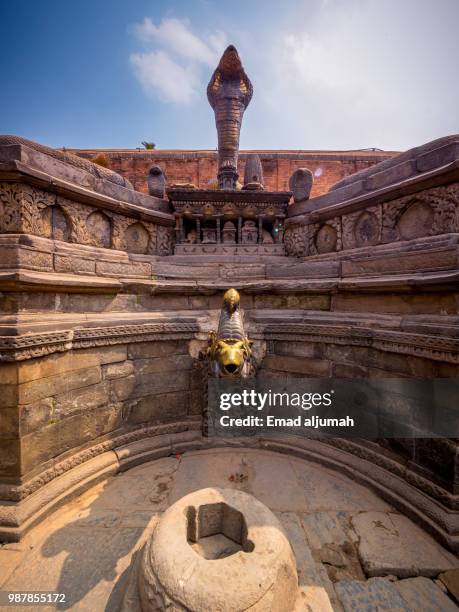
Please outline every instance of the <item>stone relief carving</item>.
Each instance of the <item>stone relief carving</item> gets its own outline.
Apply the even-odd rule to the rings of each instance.
[[[173,253],[174,243],[174,232],[173,228],[164,226],[157,226],[156,230],[157,236],[157,254],[161,256],[171,255]]]
[[[0,187],[0,233],[27,233],[53,239],[105,248],[111,248],[139,253],[167,255],[172,254],[174,237],[172,228],[160,226],[146,221],[140,221],[106,210],[100,210],[22,183],[13,183],[1,182]],[[161,238],[157,241],[157,234]]]
[[[40,189],[25,184],[17,183],[0,183],[0,231],[5,232],[21,232],[39,235],[44,235],[46,231],[46,222],[42,213],[47,207],[55,204],[56,196]]]
[[[379,243],[381,239],[382,213],[381,206],[370,207],[363,211],[358,211],[342,216],[342,239],[343,249],[348,249],[373,245]]]
[[[145,254],[148,252],[150,237],[148,231],[141,222],[131,223],[126,229],[125,234],[125,242],[127,251],[140,254]]]
[[[105,214],[99,211],[96,211],[89,214],[86,221],[88,233],[93,242],[94,246],[109,248],[111,247],[112,224],[110,218]]]
[[[414,195],[406,196],[383,204],[383,216],[382,241],[386,243],[399,240],[404,240],[457,231],[457,211],[459,203],[459,183],[454,183],[450,185],[433,188]]]
[[[288,226],[284,232],[284,243],[287,255],[297,257],[307,256],[309,252],[308,247],[308,226],[303,225]]]
[[[332,219],[328,220],[324,223],[316,223],[309,226],[308,234],[309,252],[310,255],[329,253],[330,252],[342,250],[342,243],[341,220],[340,216]]]

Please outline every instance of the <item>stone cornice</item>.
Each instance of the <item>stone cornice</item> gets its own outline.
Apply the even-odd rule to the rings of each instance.
[[[353,197],[343,198],[339,189],[331,191],[324,195],[309,200],[305,203],[291,205],[288,209],[288,217],[285,223],[286,227],[290,225],[321,222],[343,214],[347,214],[408,195],[413,195],[427,189],[449,184],[459,180],[459,159],[441,167],[384,187],[362,193]]]
[[[301,318],[301,312],[291,314],[285,313],[286,322],[279,316],[270,319],[267,313],[265,322],[262,315],[247,318],[248,333],[255,339],[261,341],[278,340],[340,344],[376,348],[384,351],[411,355],[451,363],[459,363],[459,340],[456,336],[458,327],[453,324],[448,329],[443,322],[442,334],[424,333],[416,333],[399,329],[389,327],[389,320],[384,329],[375,327],[380,322],[375,320],[372,327],[368,320],[368,315],[347,320],[341,315],[334,316],[332,312],[325,318],[318,313],[319,323],[311,323],[290,319]],[[186,320],[181,322],[179,314],[170,322],[138,322],[132,325],[120,320],[115,323],[116,313],[113,314],[112,320],[95,322],[90,326],[82,327],[77,317],[72,329],[35,333],[27,330],[27,321],[20,325],[24,331],[19,335],[0,335],[0,361],[21,361],[54,353],[75,349],[150,341],[202,338],[209,327],[207,319],[198,312],[182,315]],[[48,324],[51,329],[55,323],[52,319]],[[431,328],[436,324],[432,321]],[[41,327],[46,329],[45,323]]]
[[[0,163],[0,181],[11,182],[21,182],[35,186],[80,203],[89,205],[99,209],[111,211],[121,215],[154,223],[159,225],[170,226],[174,225],[174,218],[171,214],[157,210],[150,209],[144,205],[139,205],[142,200],[150,197],[140,193],[116,186],[110,186],[109,189],[114,192],[120,191],[119,196],[133,197],[140,202],[132,203],[113,196],[107,195],[62,179],[26,164],[18,160],[13,160]]]

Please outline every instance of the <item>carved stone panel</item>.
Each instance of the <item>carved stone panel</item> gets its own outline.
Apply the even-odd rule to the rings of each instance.
[[[412,196],[407,196],[394,200],[383,205],[383,227],[382,242],[389,242],[400,240],[405,240],[427,236],[458,231],[459,183],[454,183],[450,185],[429,189]]]
[[[95,211],[88,216],[86,222],[88,233],[94,246],[109,248],[111,247],[111,240],[112,230],[111,221],[108,216],[101,212]]]
[[[354,228],[355,239],[357,246],[366,246],[375,244],[379,241],[380,233],[380,222],[378,218],[373,212],[365,211],[357,218]]]
[[[284,233],[284,243],[287,255],[295,257],[301,257],[308,254],[307,231],[308,226],[302,225],[288,226]]]
[[[319,254],[331,252],[336,250],[337,244],[337,231],[333,226],[328,224],[324,224],[318,231],[315,238],[315,244],[317,251]]]
[[[63,241],[70,241],[71,230],[70,229],[70,223],[66,215],[60,206],[56,205],[51,207],[52,217],[51,215],[52,231],[52,235],[53,239]]]
[[[55,202],[55,195],[25,184],[17,183],[0,183],[0,232],[28,233],[36,235],[44,235],[45,229],[44,225],[45,220],[41,213],[49,206],[52,206]]]
[[[343,249],[348,249],[373,245],[379,243],[381,238],[381,219],[382,217],[381,206],[375,206],[362,211],[358,211],[342,216],[342,233]]]
[[[173,253],[174,243],[174,232],[173,228],[169,227],[161,226],[157,226],[156,235],[157,243],[156,250],[157,254],[163,256],[170,255]]]
[[[137,222],[132,224],[126,229],[125,238],[126,250],[133,253],[147,254],[149,248],[149,243],[150,237],[148,232],[142,223]]]
[[[434,212],[431,206],[423,202],[416,202],[408,206],[399,219],[397,225],[397,232],[401,239],[406,240],[430,235],[432,233],[434,217]]]

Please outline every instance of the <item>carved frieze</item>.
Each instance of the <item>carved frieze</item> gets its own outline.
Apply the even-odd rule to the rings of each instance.
[[[457,211],[459,207],[459,184],[455,183],[447,186],[436,187],[413,195],[403,197],[383,204],[383,215],[382,242],[389,242],[422,237],[457,231]]]
[[[287,255],[294,257],[301,257],[309,254],[308,243],[308,226],[304,225],[296,225],[287,227],[284,232],[284,243]]]
[[[0,233],[26,233],[48,238],[103,248],[111,248],[136,253],[170,255],[173,249],[173,229],[142,221],[106,210],[102,211],[95,207],[80,203],[26,184],[18,183],[0,182]]]
[[[42,213],[46,208],[55,204],[56,199],[55,195],[29,185],[18,183],[8,183],[2,182],[0,185],[0,232],[9,233],[29,233],[39,235],[45,235],[51,231],[47,227],[47,222],[46,218]]]
[[[163,256],[172,255],[174,247],[175,240],[175,236],[173,228],[164,226],[156,226],[156,238],[157,242],[156,247],[156,251],[158,255]]]

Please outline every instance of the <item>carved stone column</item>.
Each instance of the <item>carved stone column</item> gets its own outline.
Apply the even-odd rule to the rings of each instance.
[[[216,235],[217,240],[217,244],[220,244],[221,242],[221,215],[217,215],[216,217],[216,221],[217,237]]]

